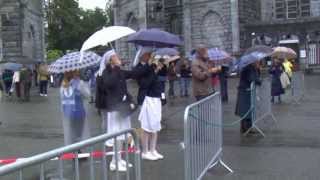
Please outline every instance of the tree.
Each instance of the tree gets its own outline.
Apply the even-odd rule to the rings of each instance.
[[[90,35],[104,26],[108,26],[112,24],[110,13],[107,13],[111,10],[106,11],[106,12],[101,9],[89,10],[84,10],[78,7],[78,2],[74,0],[55,0],[47,4],[48,8],[47,7],[48,31],[48,49],[59,49],[64,52],[71,49],[80,49],[82,44]]]

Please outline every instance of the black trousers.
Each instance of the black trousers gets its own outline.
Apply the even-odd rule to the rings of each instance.
[[[40,94],[47,94],[48,82],[48,81],[41,80],[40,83]]]

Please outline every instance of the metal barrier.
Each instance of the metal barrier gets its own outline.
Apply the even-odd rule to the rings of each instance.
[[[30,167],[39,166],[40,170],[39,180],[46,180],[45,164],[49,161],[55,158],[58,158],[58,168],[59,180],[64,180],[64,169],[62,156],[67,153],[75,152],[73,168],[74,169],[73,174],[75,180],[80,180],[79,159],[78,155],[78,151],[85,148],[90,148],[90,158],[89,162],[90,168],[90,180],[95,180],[97,175],[95,172],[94,161],[93,145],[102,145],[102,155],[101,176],[103,180],[107,180],[111,174],[107,169],[106,147],[104,144],[105,141],[113,139],[117,143],[116,139],[121,136],[125,136],[125,150],[120,152],[117,148],[117,144],[115,144],[113,152],[115,156],[116,163],[116,169],[115,174],[115,179],[120,180],[120,174],[118,165],[119,155],[124,154],[125,158],[125,162],[127,170],[125,174],[126,176],[126,180],[133,179],[130,173],[130,170],[133,170],[135,180],[141,180],[141,164],[139,144],[139,140],[136,133],[134,129],[130,129],[113,134],[106,134],[82,141],[78,143],[67,146],[57,149],[41,154],[7,165],[0,167],[0,175],[1,179],[6,175],[12,175],[13,173],[17,173],[18,180],[23,180],[24,178],[23,170]],[[134,153],[134,166],[130,168],[129,159],[128,144],[129,134],[136,145],[136,149]]]
[[[295,103],[300,104],[300,102],[303,98],[305,94],[305,77],[303,72],[299,71],[298,72],[294,72],[291,79],[291,88],[293,100]]]
[[[257,124],[262,120],[263,120],[269,116],[271,117],[271,118],[275,123],[276,125],[277,121],[272,111],[271,92],[271,83],[269,79],[264,79],[261,84],[262,85],[258,86],[254,83],[251,84],[251,103],[252,111],[251,115],[252,123],[252,127],[244,134],[247,135],[252,129],[256,129],[261,135],[265,137],[265,135],[261,129],[259,128]]]
[[[185,166],[185,180],[200,180],[205,174],[209,169],[213,167],[219,163],[225,167],[228,171],[233,172],[222,160],[222,149],[223,138],[222,132],[223,128],[222,121],[222,106],[220,93],[216,93],[200,101],[188,106],[185,111],[184,118],[184,136],[185,152],[184,156]]]

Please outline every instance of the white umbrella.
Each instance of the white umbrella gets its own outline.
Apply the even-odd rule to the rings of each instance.
[[[127,36],[136,32],[132,29],[128,27],[120,26],[112,26],[108,27],[104,27],[100,30],[96,32],[92,35],[84,42],[80,51],[81,52],[85,51],[98,46],[104,46],[110,43],[123,37]]]

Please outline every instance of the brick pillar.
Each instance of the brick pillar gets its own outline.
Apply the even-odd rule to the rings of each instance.
[[[232,36],[232,51],[235,52],[239,52],[240,50],[240,37],[239,20],[239,5],[238,0],[231,0],[231,18]]]

